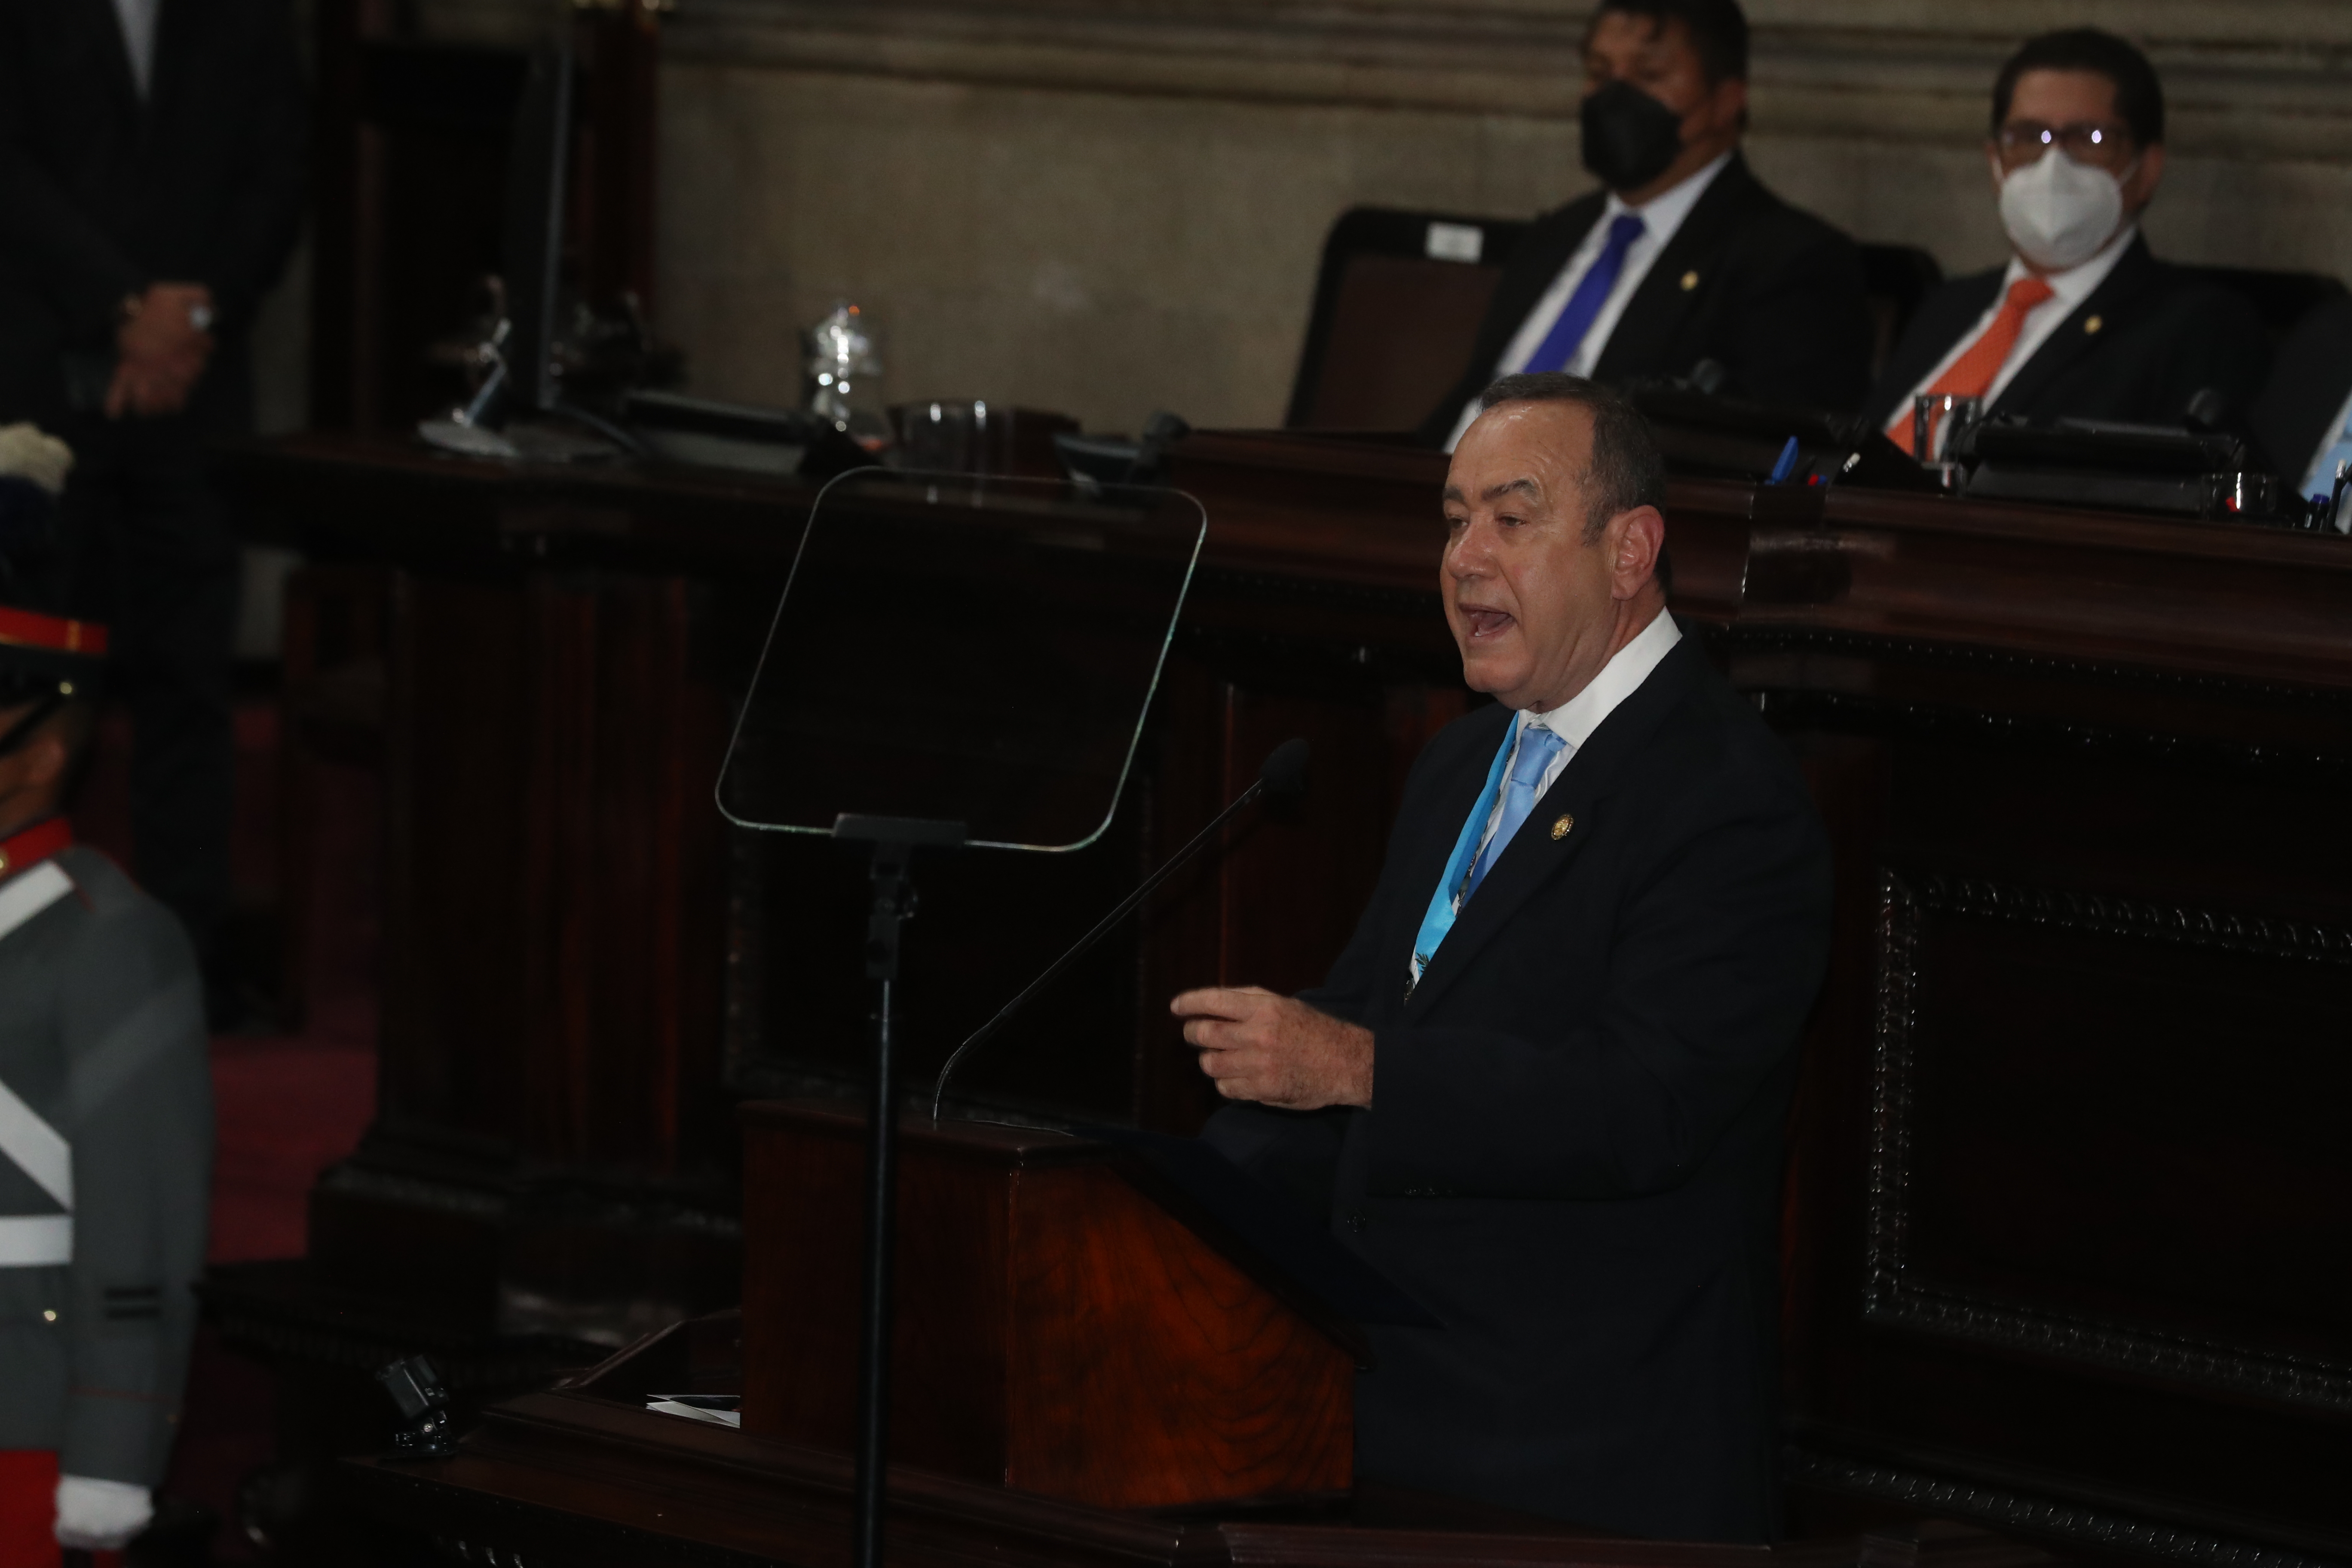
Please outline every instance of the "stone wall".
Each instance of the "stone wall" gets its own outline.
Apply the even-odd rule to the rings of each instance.
[[[772,402],[794,395],[795,331],[837,298],[856,298],[885,328],[891,397],[983,396],[1075,413],[1094,428],[1132,428],[1155,406],[1211,425],[1270,425],[1286,405],[1325,229],[1354,203],[1524,216],[1585,189],[1573,120],[1584,5],[1541,0],[681,0],[665,32],[658,320],[688,352],[693,385],[712,395]],[[1981,152],[1990,77],[2018,39],[2049,26],[2096,22],[2141,40],[2164,70],[2172,109],[2171,170],[2147,227],[2159,250],[2179,259],[2352,272],[2352,5],[2331,0],[1749,0],[1756,30],[1752,159],[1769,184],[1864,238],[1926,245],[1952,270],[1990,264],[2003,253]],[[501,34],[533,13],[509,0],[432,0],[435,31]]]

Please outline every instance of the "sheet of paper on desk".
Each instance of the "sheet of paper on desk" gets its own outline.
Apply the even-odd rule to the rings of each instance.
[[[646,1409],[740,1429],[740,1411],[735,1408],[739,1395],[654,1395],[647,1398]]]

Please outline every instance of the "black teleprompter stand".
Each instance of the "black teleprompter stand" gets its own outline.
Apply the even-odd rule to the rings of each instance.
[[[853,1502],[853,1562],[856,1568],[880,1568],[887,1470],[898,1124],[896,1110],[895,1011],[902,927],[917,909],[910,867],[917,848],[957,849],[968,841],[965,824],[928,819],[843,815],[832,829],[836,841],[871,844],[872,900],[866,952],[867,977],[879,981],[868,1131],[867,1187],[868,1220],[859,1345],[858,1412]]]
[[[860,1568],[880,1568],[886,1517],[898,1152],[900,931],[916,907],[910,868],[921,851],[966,847],[1051,854],[1091,846],[1115,814],[1208,527],[1198,501],[1177,491],[1104,486],[1073,512],[1065,482],[876,469],[837,476],[814,503],[714,793],[720,812],[749,830],[827,837],[857,847],[872,860],[866,973],[879,984],[867,1147],[867,1212],[850,1559]],[[839,638],[887,631],[894,655],[866,673],[857,694],[863,714],[913,713],[939,701],[940,672],[968,668],[974,647],[1001,647],[1008,630],[1068,613],[1076,594],[1115,612],[1067,646],[1038,644],[998,667],[970,700],[970,719],[938,735],[840,721]],[[922,562],[921,592],[879,621],[843,622],[839,591],[872,573],[901,570],[909,558]],[[827,506],[835,488],[877,504]],[[1039,521],[1066,512],[1076,535]]]

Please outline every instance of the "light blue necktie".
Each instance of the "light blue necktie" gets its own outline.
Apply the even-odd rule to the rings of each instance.
[[[1562,738],[1547,729],[1522,727],[1515,757],[1512,732],[1507,729],[1475,807],[1465,823],[1416,935],[1410,968],[1412,984],[1415,984],[1456,921],[1458,912],[1532,809],[1544,774],[1551,760],[1566,747]],[[1478,852],[1481,832],[1494,808],[1498,788],[1503,794],[1503,812],[1484,851]],[[1507,760],[1511,763],[1507,778],[1504,775]]]
[[[1523,367],[1528,373],[1561,371],[1572,359],[1619,279],[1629,247],[1646,229],[1641,216],[1628,212],[1612,220],[1603,247],[1573,290],[1548,334]]]
[[[1475,892],[1496,860],[1533,810],[1546,769],[1566,746],[1564,739],[1550,730],[1530,726],[1522,729],[1517,752],[1504,790],[1502,812],[1491,837],[1472,866],[1464,890],[1464,902]]]

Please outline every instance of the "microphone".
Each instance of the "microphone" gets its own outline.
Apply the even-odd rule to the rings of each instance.
[[[995,1015],[959,1046],[944,1064],[935,1082],[930,1119],[936,1126],[949,1078],[966,1055],[994,1034],[1078,957],[1084,954],[1175,871],[1187,863],[1234,816],[1258,798],[1291,799],[1305,795],[1310,746],[1305,738],[1294,738],[1276,747],[1264,761],[1257,779],[1206,826]]]

